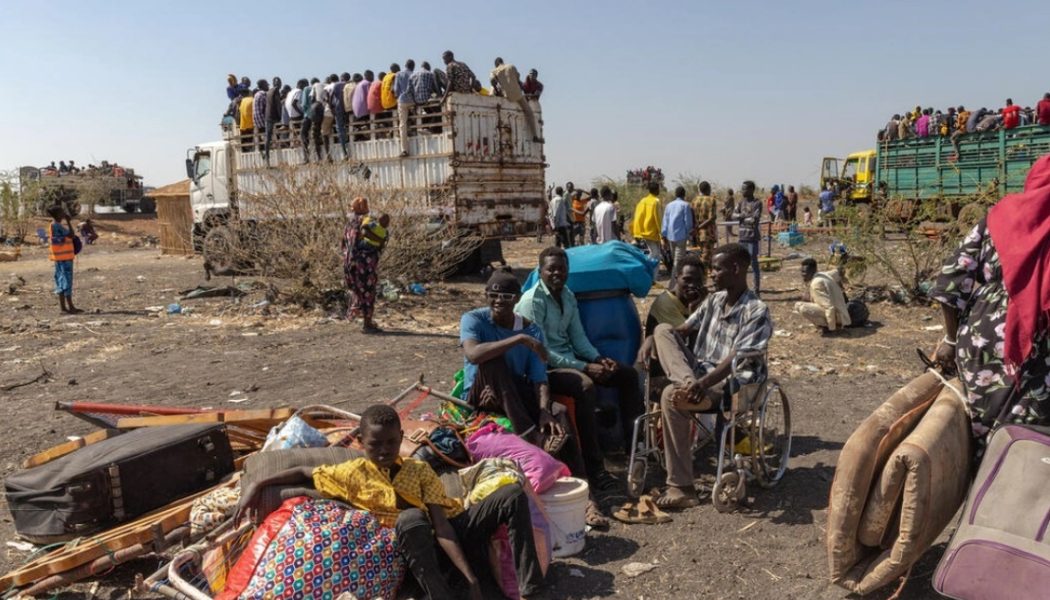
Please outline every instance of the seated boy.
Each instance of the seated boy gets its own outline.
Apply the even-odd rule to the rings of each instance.
[[[441,569],[436,546],[440,547],[468,584],[472,600],[483,598],[474,567],[488,573],[486,556],[489,540],[499,525],[506,524],[517,570],[519,589],[523,598],[536,594],[542,584],[542,574],[536,553],[527,498],[519,484],[504,486],[465,511],[459,501],[448,497],[439,478],[427,463],[413,458],[400,458],[399,453],[403,433],[398,415],[390,405],[373,405],[364,411],[360,424],[361,440],[366,456],[337,465],[292,468],[244,488],[236,519],[253,510],[257,492],[270,485],[293,484],[312,481],[315,488],[325,496],[370,512],[385,526],[395,528],[399,547],[410,570],[429,599],[455,598]]]

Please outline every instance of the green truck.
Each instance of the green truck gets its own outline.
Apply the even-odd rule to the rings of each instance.
[[[935,136],[878,143],[876,149],[852,153],[846,159],[824,158],[821,173],[821,189],[829,183],[837,187],[843,199],[872,204],[876,207],[882,203],[910,213],[921,201],[938,201],[938,213],[943,215],[956,214],[962,206],[982,194],[997,197],[1022,190],[1027,173],[1038,158],[1050,152],[1050,126],[1029,125],[1007,130],[964,134],[957,138],[957,149],[949,137]]]

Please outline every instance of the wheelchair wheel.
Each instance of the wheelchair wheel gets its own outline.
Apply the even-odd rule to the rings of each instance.
[[[721,477],[716,481],[711,494],[713,504],[717,511],[721,513],[731,512],[735,510],[744,496],[745,489],[745,485],[744,481],[736,471],[731,470],[723,473]]]
[[[627,487],[628,495],[632,498],[638,498],[643,495],[647,472],[647,460],[645,456],[635,457],[635,459],[629,467],[627,478]]]
[[[758,411],[758,417],[753,424],[752,439],[757,439],[758,443],[752,446],[753,459],[758,468],[755,474],[759,484],[766,488],[774,487],[783,476],[789,464],[792,437],[790,405],[787,396],[776,380],[770,380],[765,397]]]

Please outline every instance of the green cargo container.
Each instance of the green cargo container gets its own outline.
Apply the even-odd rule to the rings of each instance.
[[[917,138],[878,144],[876,158],[876,181],[885,186],[885,193],[888,198],[902,198],[908,200],[944,199],[949,201],[984,192],[1000,195],[1022,191],[1026,175],[1036,159],[1050,152],[1050,126],[1031,125],[1008,130],[967,134],[960,136],[958,154],[948,137]]]

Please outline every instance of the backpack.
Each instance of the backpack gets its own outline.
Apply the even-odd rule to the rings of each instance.
[[[862,300],[858,299],[854,299],[847,302],[846,308],[850,318],[851,323],[850,327],[857,327],[864,326],[868,321],[870,313],[868,308]]]

